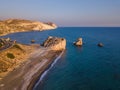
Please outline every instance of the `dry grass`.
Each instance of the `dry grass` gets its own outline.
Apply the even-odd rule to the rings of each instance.
[[[36,48],[33,46],[28,46],[19,44],[15,44],[13,47],[4,51],[0,52],[0,76],[2,72],[3,73],[6,72],[10,69],[13,69],[14,68],[21,63],[27,58],[28,58],[29,54]]]

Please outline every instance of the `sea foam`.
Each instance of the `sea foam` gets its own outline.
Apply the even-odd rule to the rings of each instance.
[[[44,78],[50,70],[56,63],[61,57],[64,52],[64,50],[53,62],[47,70],[45,71],[44,72],[40,77],[38,81],[35,85],[33,89],[34,90],[35,90],[35,89],[40,83]]]

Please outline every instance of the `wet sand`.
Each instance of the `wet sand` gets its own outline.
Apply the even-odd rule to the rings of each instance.
[[[49,66],[54,60],[55,59],[60,55],[62,51],[55,51],[48,49],[43,48],[39,48],[39,49],[30,54],[30,58],[23,63],[16,69],[11,72],[5,77],[2,79],[0,79],[0,90],[31,90],[33,87],[38,78]]]

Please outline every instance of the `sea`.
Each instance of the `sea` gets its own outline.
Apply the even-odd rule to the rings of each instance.
[[[120,90],[120,27],[60,27],[55,30],[44,31],[40,32],[36,31],[10,34],[3,37],[8,37],[21,43],[28,44],[30,44],[32,39],[34,39],[35,40],[37,44],[41,44],[48,36],[52,36],[61,37],[65,38],[67,41],[66,49],[62,56],[44,73],[43,74],[41,79],[40,76],[36,83],[33,90]],[[78,47],[73,45],[73,41],[74,43],[80,37],[82,38],[84,43],[82,47]],[[99,43],[103,43],[105,47],[98,47],[97,44]]]

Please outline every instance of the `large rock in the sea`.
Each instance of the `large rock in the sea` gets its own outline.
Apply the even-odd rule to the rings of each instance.
[[[74,42],[74,45],[78,46],[82,46],[83,45],[82,38],[78,38],[76,42]]]
[[[66,39],[62,38],[55,37],[49,36],[44,42],[42,46],[47,47],[53,50],[64,50],[66,47]]]

